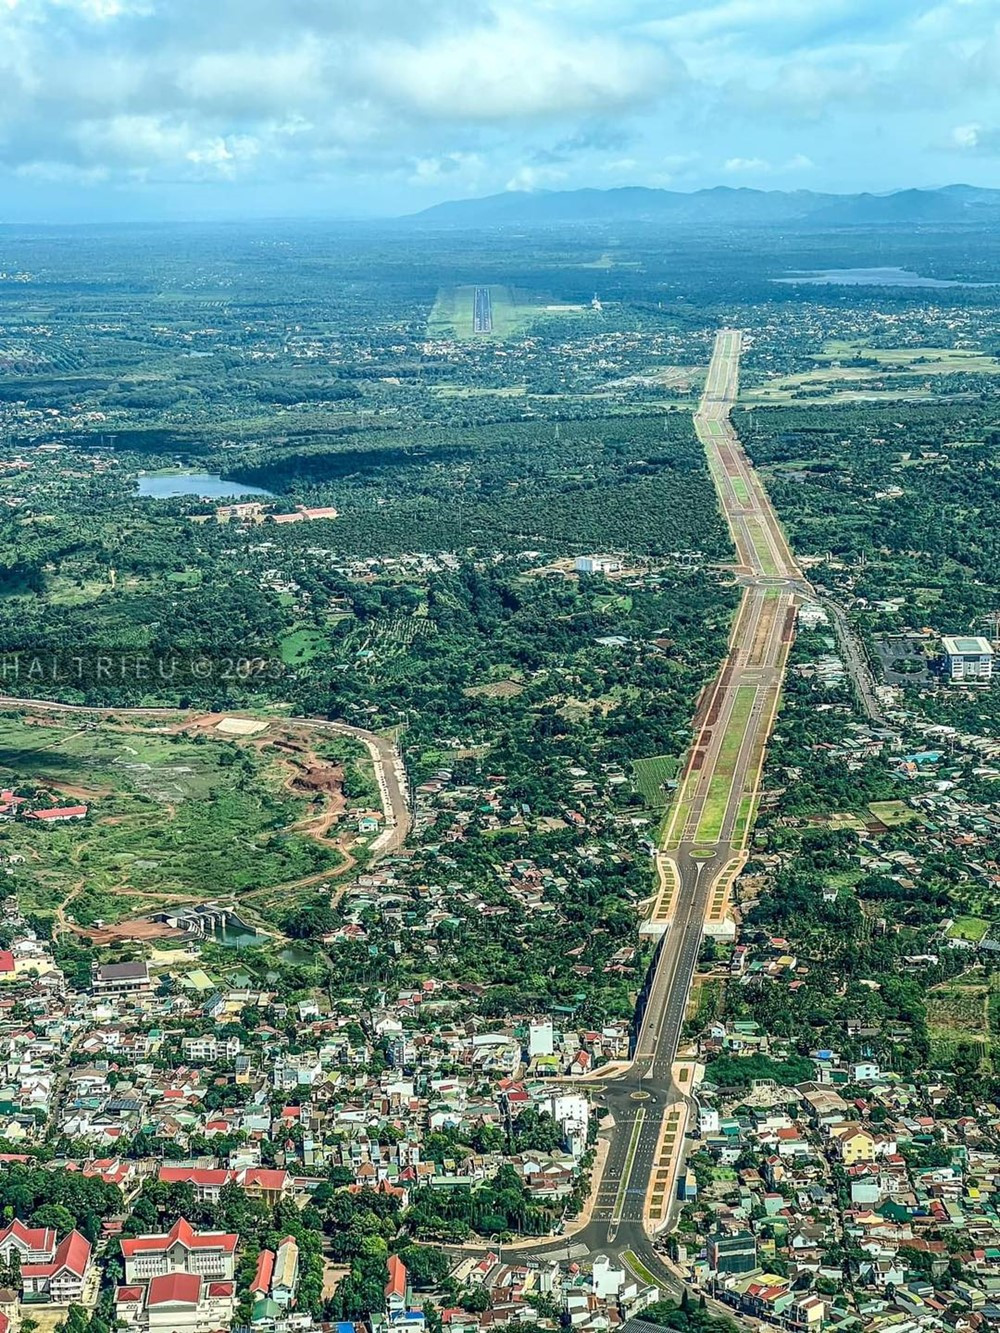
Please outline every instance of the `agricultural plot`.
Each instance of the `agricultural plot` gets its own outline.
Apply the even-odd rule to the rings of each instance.
[[[927,995],[927,1028],[932,1046],[933,1059],[950,1060],[958,1049],[972,1050],[982,1059],[989,1055],[991,1043],[990,1018],[990,990],[987,984],[952,984],[935,988]]]
[[[672,794],[666,784],[676,778],[680,761],[674,756],[664,755],[632,761],[632,778],[635,789],[640,793],[647,804],[654,808],[661,808],[667,805]]]
[[[927,383],[940,375],[966,374],[979,376],[1000,374],[1000,359],[972,350],[932,348],[871,348],[860,342],[833,340],[826,344],[823,351],[814,355],[816,369],[774,378],[767,383],[746,389],[741,396],[748,403],[789,403],[815,401],[905,398],[917,400],[931,396]]]
[[[987,919],[971,916],[962,916],[955,920],[947,932],[947,938],[978,944],[985,938],[990,928],[990,923]]]

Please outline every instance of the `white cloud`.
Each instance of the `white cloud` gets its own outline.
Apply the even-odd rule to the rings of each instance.
[[[565,169],[553,166],[537,166],[525,165],[520,167],[506,183],[504,189],[508,191],[533,191],[561,186],[566,182],[568,174]]]
[[[654,42],[566,31],[506,9],[491,21],[463,31],[436,36],[429,41],[380,44],[370,51],[364,65],[376,84],[401,105],[431,119],[461,118],[475,122],[523,120],[621,110],[657,100],[680,80],[680,68],[664,47]]]
[[[866,156],[873,172],[919,167],[922,142],[948,152],[956,164],[1000,152],[1000,58],[997,0],[638,0],[47,0],[0,0],[0,173],[80,182],[289,181],[386,182],[386,189],[460,193],[632,180],[708,184],[719,180],[850,180]]]
[[[752,173],[756,174],[767,173],[773,169],[772,165],[768,160],[758,157],[747,158],[743,157],[734,157],[724,161],[723,170],[728,174],[743,173]]]
[[[1000,156],[1000,128],[985,126],[979,123],[970,123],[957,126],[951,132],[950,145],[966,153],[984,156]]]

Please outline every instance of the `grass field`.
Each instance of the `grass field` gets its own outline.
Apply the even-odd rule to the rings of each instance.
[[[947,932],[947,937],[975,943],[979,943],[986,935],[990,928],[990,922],[982,918],[971,916],[964,916],[956,919]]]
[[[589,309],[547,309],[545,302],[508,286],[490,285],[492,309],[492,334],[477,334],[474,330],[474,309],[475,285],[440,288],[428,320],[427,336],[431,338],[480,339],[502,339],[523,333],[535,320],[548,317],[579,318],[594,317]]]
[[[888,349],[870,348],[860,341],[830,340],[821,353],[814,353],[815,369],[772,379],[766,384],[746,389],[740,397],[748,403],[783,403],[824,400],[850,401],[866,398],[919,398],[928,396],[930,391],[903,381],[917,376],[927,380],[939,375],[961,373],[980,375],[1000,375],[1000,359],[973,350],[932,348],[904,348]],[[863,365],[838,364],[860,359],[873,364]]]
[[[888,827],[902,826],[920,820],[921,816],[902,801],[892,801],[872,802],[867,806],[873,816],[880,822]]]
[[[664,807],[670,799],[671,793],[664,789],[665,783],[676,778],[679,766],[677,757],[664,755],[632,761],[632,775],[633,785],[649,806],[656,808]]]
[[[0,863],[13,870],[13,883],[26,909],[50,913],[71,902],[68,914],[85,926],[99,917],[110,922],[164,895],[220,897],[285,883],[340,865],[342,856],[328,842],[289,830],[311,810],[307,801],[286,791],[288,771],[277,751],[228,740],[108,726],[40,725],[5,717],[0,720],[0,782],[24,791],[33,787],[47,793],[39,804],[67,802],[87,804],[89,813],[84,821],[46,825],[20,820],[0,824]]]
[[[308,627],[297,627],[280,640],[280,654],[283,664],[293,666],[305,664],[314,658],[323,648],[326,642],[325,636],[318,630]]]

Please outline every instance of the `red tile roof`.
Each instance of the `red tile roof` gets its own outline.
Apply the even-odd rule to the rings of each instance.
[[[60,1271],[67,1270],[78,1277],[83,1277],[89,1264],[92,1244],[80,1232],[74,1229],[64,1237],[56,1249],[52,1261],[47,1263],[26,1265],[22,1267],[22,1275],[26,1277],[51,1277]]]
[[[149,1284],[146,1303],[148,1307],[171,1303],[198,1304],[201,1297],[202,1278],[196,1274],[175,1272],[153,1278]]]
[[[55,1254],[57,1233],[53,1228],[28,1228],[16,1218],[0,1234],[0,1247],[10,1237],[14,1237],[33,1252],[44,1252],[50,1254]]]
[[[174,1224],[169,1233],[144,1235],[130,1239],[124,1239],[120,1242],[123,1256],[127,1258],[139,1253],[159,1253],[165,1251],[175,1242],[179,1242],[190,1249],[220,1249],[228,1253],[234,1252],[238,1242],[238,1236],[234,1234],[220,1233],[196,1233],[185,1219],[181,1218]]]
[[[251,1295],[259,1293],[265,1295],[269,1292],[273,1272],[275,1257],[274,1252],[266,1249],[261,1251],[258,1257],[255,1275],[250,1287]]]
[[[230,1179],[232,1173],[226,1169],[205,1169],[164,1166],[159,1167],[158,1178],[160,1182],[169,1184],[178,1183],[183,1183],[207,1187],[223,1187]]]
[[[398,1297],[405,1300],[407,1281],[407,1269],[397,1254],[389,1257],[387,1264],[389,1279],[385,1286],[385,1297]]]

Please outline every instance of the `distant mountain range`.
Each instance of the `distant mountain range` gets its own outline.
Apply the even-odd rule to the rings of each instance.
[[[1000,222],[1000,190],[954,185],[932,190],[909,189],[885,194],[827,194],[801,190],[789,191],[718,187],[687,193],[640,187],[562,191],[515,192],[437,204],[405,220],[420,225],[448,228],[530,227],[579,223],[650,223],[692,225],[782,224],[824,227]]]

